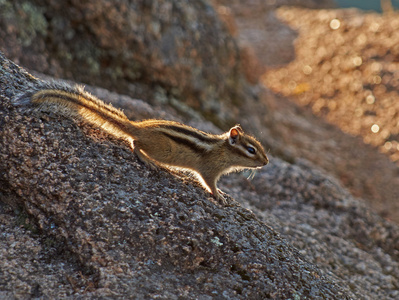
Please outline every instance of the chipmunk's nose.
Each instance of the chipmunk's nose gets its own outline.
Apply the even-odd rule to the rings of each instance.
[[[267,165],[269,162],[269,160],[266,156],[264,163],[264,165]]]

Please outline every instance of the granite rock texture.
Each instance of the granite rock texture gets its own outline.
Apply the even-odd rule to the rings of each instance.
[[[245,99],[241,89],[245,84],[240,72],[239,51],[233,38],[228,34],[213,7],[206,1],[72,1],[65,3],[50,0],[18,1],[0,2],[0,38],[2,49],[7,56],[28,68],[54,76],[100,86],[155,103],[171,102],[175,99],[184,99],[184,104],[202,112],[214,121],[234,119],[238,112],[231,109],[232,103],[240,103]]]
[[[14,107],[11,102],[15,95],[38,81],[1,55],[0,60],[0,245],[0,296],[6,298],[108,298],[213,299],[346,299],[397,299],[399,283],[399,226],[380,217],[365,205],[365,196],[377,203],[396,187],[393,174],[397,168],[374,149],[343,133],[290,102],[246,81],[257,82],[257,74],[240,74],[246,68],[242,49],[229,32],[230,27],[219,19],[230,12],[225,6],[213,8],[207,1],[185,2],[164,1],[88,2],[71,1],[63,8],[58,1],[26,1],[0,2],[0,48],[11,58],[26,67],[55,76],[99,85],[130,96],[91,86],[86,88],[101,98],[123,108],[130,119],[157,117],[182,121],[199,128],[216,133],[235,122],[240,122],[245,130],[255,134],[272,153],[271,164],[259,172],[252,182],[237,174],[222,178],[220,188],[238,201],[231,199],[228,207],[219,206],[188,174],[149,170],[135,158],[128,146],[87,125],[26,107]],[[296,33],[285,26],[277,24],[288,42]],[[175,42],[159,50],[163,35]],[[167,61],[174,52],[179,54],[173,64]],[[362,174],[370,180],[364,185]],[[349,193],[341,183],[351,188]]]
[[[345,289],[336,285],[329,275],[325,275],[313,264],[308,262],[273,229],[258,219],[255,215],[232,200],[229,207],[220,206],[196,183],[181,174],[181,178],[175,177],[166,170],[151,170],[139,163],[127,146],[111,139],[94,128],[85,125],[81,130],[73,121],[26,107],[14,107],[10,102],[17,94],[35,83],[36,79],[21,71],[8,60],[1,56],[0,92],[1,98],[1,200],[28,215],[22,224],[33,227],[31,234],[22,230],[21,235],[26,237],[21,241],[9,227],[11,223],[8,209],[3,207],[4,246],[9,245],[14,238],[13,250],[3,254],[4,265],[1,288],[5,296],[26,297],[30,295],[63,297],[83,295],[90,297],[107,296],[112,297],[134,295],[138,298],[144,297],[169,299],[178,297],[197,298],[249,298],[336,297],[341,299],[347,297]],[[31,252],[23,249],[23,240],[32,242],[31,258],[37,263],[17,267],[18,263]],[[58,270],[56,275],[45,268],[50,260]],[[59,269],[58,264],[68,266]]]
[[[310,298],[314,299],[377,298],[395,299],[398,295],[398,226],[386,221],[372,213],[329,176],[300,165],[291,165],[274,157],[271,165],[260,172],[251,184],[237,174],[222,180],[221,188],[237,199],[240,204],[230,198],[230,205],[222,208],[195,181],[180,173],[172,174],[166,170],[152,170],[141,164],[126,145],[89,126],[29,107],[15,107],[10,103],[16,95],[37,81],[1,55],[0,81],[1,113],[0,158],[0,182],[2,243],[0,290],[5,297],[45,297],[66,298],[123,297],[173,299],[181,297],[189,299],[277,299]]]

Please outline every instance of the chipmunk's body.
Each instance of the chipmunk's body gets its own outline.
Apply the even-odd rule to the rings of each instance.
[[[76,119],[80,119],[99,127],[116,137],[128,141],[139,158],[144,162],[151,165],[157,164],[187,169],[199,174],[204,184],[217,199],[224,200],[223,196],[219,193],[216,184],[220,176],[235,170],[262,167],[268,163],[268,159],[261,144],[254,138],[245,134],[239,125],[231,128],[229,132],[219,135],[209,134],[196,129],[176,122],[163,120],[147,120],[139,122],[130,121],[123,112],[101,101],[85,91],[80,87],[71,87],[52,84],[28,95],[24,95],[25,100],[29,98],[32,103],[48,107],[52,110]]]

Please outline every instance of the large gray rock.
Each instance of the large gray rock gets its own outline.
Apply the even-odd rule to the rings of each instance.
[[[211,119],[226,123],[238,113],[230,108],[232,103],[241,103],[245,100],[242,91],[245,83],[240,73],[239,52],[234,39],[228,34],[211,5],[206,1],[113,1],[75,1],[63,2],[48,0],[0,2],[0,47],[8,57],[17,59],[18,63],[39,72],[100,86],[149,101],[160,103],[177,99],[189,106],[201,111]]]
[[[36,111],[29,107],[13,107],[10,101],[18,93],[37,81],[1,55],[0,60],[0,150],[0,193],[2,202],[11,204],[13,211],[7,206],[1,205],[2,251],[1,260],[0,289],[5,297],[47,296],[56,298],[94,296],[174,299],[181,297],[191,299],[229,298],[233,299],[298,298],[318,298],[343,299],[353,297],[373,299],[377,297],[394,298],[398,296],[398,228],[368,211],[331,178],[320,173],[274,159],[271,165],[260,172],[252,184],[247,184],[241,176],[231,176],[223,181],[222,189],[235,196],[241,205],[231,199],[231,206],[221,207],[194,181],[181,174],[175,176],[164,170],[153,171],[139,163],[127,146],[88,126],[54,115]]]
[[[36,112],[29,107],[15,108],[9,102],[17,94],[37,81],[1,55],[0,68],[0,298],[27,298],[31,297],[68,298],[105,296],[127,298],[230,298],[235,299],[262,298],[321,298],[398,299],[398,226],[382,219],[353,197],[331,176],[319,171],[302,157],[318,163],[332,175],[339,165],[358,182],[364,173],[370,182],[384,183],[382,190],[393,190],[398,185],[382,180],[396,172],[374,149],[365,149],[363,145],[270,93],[259,92],[247,85],[241,76],[239,50],[208,2],[145,1],[123,2],[96,1],[86,2],[73,1],[61,6],[59,1],[0,1],[0,47],[24,66],[53,75],[100,85],[163,106],[164,112],[138,100],[101,89],[88,87],[101,98],[123,108],[130,119],[158,117],[183,121],[216,132],[220,129],[201,118],[200,114],[224,128],[234,120],[261,139],[263,144],[288,162],[276,158],[250,182],[238,174],[223,178],[220,187],[236,199],[229,207],[221,207],[194,181],[183,174],[171,174],[166,170],[151,171],[138,162],[127,146],[89,126],[50,114]],[[171,63],[166,59],[174,53],[181,55]],[[378,202],[382,194],[368,194]],[[175,41],[159,49],[162,41]],[[357,163],[366,168],[353,168],[355,158]],[[167,34],[171,28],[180,34]],[[356,195],[367,195],[366,188]],[[153,34],[157,28],[162,35]],[[382,178],[377,168],[385,174]]]

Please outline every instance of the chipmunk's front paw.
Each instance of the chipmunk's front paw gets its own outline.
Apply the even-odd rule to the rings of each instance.
[[[216,193],[213,195],[216,200],[221,204],[224,206],[227,206],[228,205],[228,201],[224,195],[224,193],[219,189],[217,189],[217,193]]]

